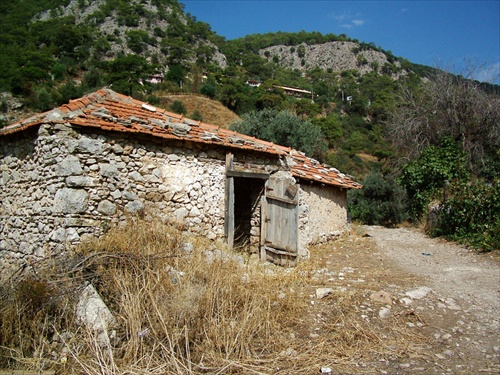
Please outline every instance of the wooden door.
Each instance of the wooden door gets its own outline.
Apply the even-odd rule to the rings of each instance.
[[[295,266],[297,262],[298,246],[298,187],[295,182],[295,179],[287,174],[278,174],[272,176],[267,180],[265,188],[265,193],[262,199],[261,226],[261,260],[271,261],[276,264],[284,266]]]

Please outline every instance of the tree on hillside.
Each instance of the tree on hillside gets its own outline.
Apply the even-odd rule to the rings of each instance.
[[[226,78],[222,80],[222,85],[217,90],[217,99],[224,105],[231,110],[239,114],[247,112],[255,108],[255,99],[249,93],[250,87],[244,84],[242,80],[234,78]]]
[[[148,77],[148,75],[154,73],[154,69],[147,61],[144,57],[137,55],[127,55],[125,56],[116,58],[116,59],[109,63],[107,81],[108,84],[112,84],[113,89],[121,93],[132,96],[133,92],[141,87],[141,81],[144,82]]]
[[[179,100],[175,100],[169,107],[170,110],[175,113],[185,115],[187,114],[187,111],[185,106],[183,102]]]
[[[321,159],[323,154],[326,150],[326,142],[320,128],[309,121],[304,121],[287,110],[280,111],[273,109],[265,109],[261,111],[254,111],[246,113],[242,116],[242,121],[231,124],[231,129],[241,133],[249,135],[281,145],[286,146],[302,151],[309,156]]]
[[[186,74],[186,70],[184,66],[180,64],[175,64],[171,66],[170,66],[165,78],[166,78],[166,80],[170,81],[176,84],[177,86],[182,87],[182,85],[185,79]]]
[[[500,146],[500,101],[498,97],[489,95],[482,90],[478,82],[458,77],[442,71],[437,71],[434,77],[423,84],[416,90],[405,87],[401,90],[400,104],[396,106],[390,115],[387,123],[389,135],[400,152],[412,159],[416,157],[430,145],[438,145],[444,137],[449,137],[460,144],[467,157],[468,164],[475,172],[479,172],[485,164],[485,157],[492,155]]]

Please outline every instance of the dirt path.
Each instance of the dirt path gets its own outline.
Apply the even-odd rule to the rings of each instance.
[[[406,305],[423,317],[423,324],[414,328],[431,339],[433,356],[429,356],[425,362],[416,360],[405,363],[394,363],[378,373],[395,374],[404,374],[418,369],[421,373],[438,374],[500,374],[500,270],[498,258],[491,254],[478,254],[466,248],[437,239],[432,239],[415,230],[402,228],[390,229],[374,226],[363,226],[358,229],[368,238],[374,242],[378,251],[369,261],[384,264],[385,278],[392,283],[394,294],[399,289],[399,303]],[[393,279],[396,274],[404,275],[400,281]]]

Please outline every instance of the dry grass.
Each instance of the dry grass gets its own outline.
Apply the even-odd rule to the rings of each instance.
[[[404,329],[404,322],[413,317],[393,316],[390,325],[377,326],[361,319],[357,306],[366,298],[365,293],[356,290],[336,292],[321,301],[311,297],[316,287],[325,284],[317,279],[317,263],[305,262],[295,269],[285,269],[260,263],[251,258],[225,252],[222,246],[201,238],[187,238],[176,225],[144,220],[131,220],[125,227],[112,229],[102,238],[82,245],[75,254],[55,263],[40,265],[24,273],[24,281],[3,283],[1,292],[4,302],[1,309],[0,367],[19,368],[37,370],[52,369],[65,374],[305,374],[316,373],[321,366],[328,366],[343,373],[364,373],[357,366],[358,361],[393,355],[406,355],[417,353],[414,344],[422,341],[412,336]],[[108,333],[109,340],[103,342],[98,333],[84,328],[76,322],[74,313],[79,291],[88,281],[92,283],[115,316],[117,323]],[[186,251],[186,242],[193,245],[193,251]]]
[[[187,112],[186,116],[189,117],[193,112],[198,111],[202,115],[204,124],[206,123],[224,128],[228,128],[233,122],[241,120],[239,116],[217,101],[201,95],[191,94],[179,94],[175,95],[171,94],[161,94],[157,94],[160,98],[160,106],[167,109],[174,101],[178,100],[182,102],[186,108]]]

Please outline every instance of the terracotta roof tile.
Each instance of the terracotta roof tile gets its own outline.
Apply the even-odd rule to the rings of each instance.
[[[107,89],[101,89],[82,98],[73,100],[53,110],[4,127],[0,131],[0,136],[22,131],[40,124],[44,122],[67,123],[83,127],[97,127],[107,131],[114,131],[127,133],[140,133],[166,139],[176,139],[208,144],[216,144],[228,148],[246,150],[289,157],[293,161],[291,168],[293,174],[298,178],[328,185],[333,185],[348,188],[360,188],[361,186],[350,177],[340,173],[337,169],[326,166],[298,151],[216,126],[189,119],[181,115],[170,112]]]

